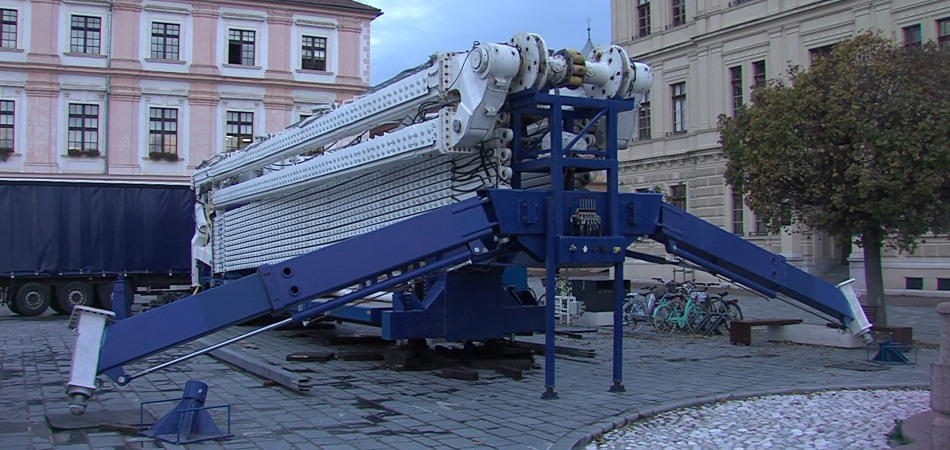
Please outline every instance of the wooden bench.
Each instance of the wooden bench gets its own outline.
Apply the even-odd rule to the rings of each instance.
[[[877,325],[874,323],[878,306],[862,305],[861,306],[869,322],[872,325],[871,332],[885,332],[891,334],[891,339],[894,343],[908,346],[912,344],[912,327],[885,325]],[[836,328],[840,325],[837,324],[831,324]]]
[[[733,344],[751,345],[751,333],[752,327],[759,326],[779,326],[800,324],[804,321],[801,319],[791,319],[773,318],[771,319],[760,319],[738,320],[731,321],[729,325],[730,335],[730,342]]]

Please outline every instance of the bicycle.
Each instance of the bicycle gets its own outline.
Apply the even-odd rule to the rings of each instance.
[[[623,321],[625,326],[629,326],[634,331],[639,331],[647,322],[648,317],[652,317],[652,312],[656,304],[656,286],[641,288],[641,293],[635,294],[631,293],[626,296],[623,307]]]
[[[652,286],[641,288],[641,292],[634,294],[628,294],[625,300],[623,321],[625,325],[629,325],[633,331],[639,331],[646,323],[653,324],[654,311],[658,305],[667,301],[667,297],[669,293],[675,290],[675,282],[663,280],[662,278],[654,277],[653,279],[663,284],[667,289],[657,291],[657,286]]]

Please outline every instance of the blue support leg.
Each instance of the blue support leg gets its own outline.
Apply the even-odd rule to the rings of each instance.
[[[541,399],[558,399],[555,389],[555,303],[557,278],[556,280],[557,269],[554,254],[554,241],[553,234],[548,236],[547,248],[548,252],[545,263],[546,268],[545,319],[546,323],[545,346],[545,390]],[[547,206],[549,218],[554,215],[554,199],[549,197]],[[554,220],[549,220],[548,227],[553,228]]]
[[[613,317],[614,323],[613,331],[614,335],[613,350],[613,382],[609,390],[611,392],[625,392],[622,379],[623,347],[623,303],[625,294],[624,290],[623,263],[619,263],[614,265],[614,313]]]
[[[175,444],[183,444],[230,437],[229,433],[223,433],[214,422],[205,405],[208,389],[207,384],[195,380],[191,380],[186,383],[182,398],[174,408],[145,431],[140,431],[140,435]],[[164,402],[161,400],[153,402],[143,402],[143,406],[150,403]]]
[[[131,311],[131,307],[134,300],[133,294],[129,288],[129,285],[124,276],[119,276],[114,283],[112,298],[112,309],[115,314],[114,320],[120,320],[128,318],[132,316]]]

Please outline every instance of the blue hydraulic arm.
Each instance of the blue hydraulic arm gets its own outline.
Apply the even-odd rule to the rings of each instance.
[[[771,298],[783,294],[814,309],[829,315],[845,325],[855,318],[848,301],[844,294],[832,285],[797,268],[786,262],[785,258],[767,251],[704,220],[694,216],[672,205],[664,203],[661,209],[657,228],[649,237],[663,244],[667,252],[700,266],[710,273],[723,276]]]
[[[122,369],[122,365],[253,318],[284,311],[295,305],[358,283],[363,287],[355,293],[292,315],[292,321],[300,322],[378,291],[488,254],[490,248],[483,239],[492,235],[495,224],[488,217],[482,199],[472,198],[274,265],[263,265],[255,274],[161,307],[140,315],[117,321],[106,327],[98,362],[98,373],[104,373],[123,384],[129,381]]]

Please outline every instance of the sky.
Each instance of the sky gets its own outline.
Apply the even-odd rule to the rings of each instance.
[[[513,35],[521,30],[541,35],[550,49],[574,48],[580,50],[587,41],[587,20],[591,20],[591,37],[595,45],[609,43],[611,33],[610,0],[586,0],[569,2],[561,0],[360,0],[382,10],[383,14],[371,23],[371,84],[375,85],[385,81],[406,69],[426,62],[432,53],[470,50],[474,41],[507,43]]]

